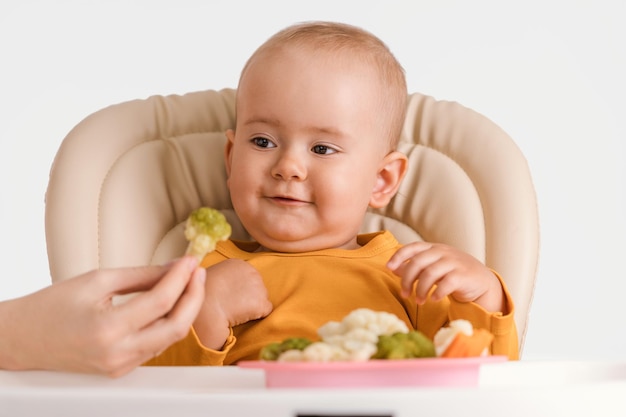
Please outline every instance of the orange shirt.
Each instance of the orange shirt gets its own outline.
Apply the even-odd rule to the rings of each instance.
[[[450,321],[456,319],[467,319],[477,328],[484,328],[495,334],[490,353],[506,355],[511,359],[518,359],[518,342],[513,313],[513,301],[505,286],[505,292],[509,309],[505,314],[488,312],[475,303],[459,303],[450,298],[418,306],[414,301],[403,298],[400,293],[400,279],[386,268],[387,261],[401,246],[389,231],[358,236],[359,248],[354,250],[330,249],[304,253],[253,252],[259,246],[255,243],[226,241],[218,244],[216,250],[203,260],[202,266],[207,267],[226,259],[238,258],[247,261],[261,273],[274,309],[266,318],[234,327],[224,347],[220,351],[204,348],[192,328],[186,338],[173,345],[159,356],[149,361],[146,365],[230,365],[242,360],[256,360],[261,348],[269,343],[297,336],[318,340],[317,329],[328,321],[339,321],[352,310],[364,307],[374,310],[394,313],[411,328],[419,330],[430,338]]]

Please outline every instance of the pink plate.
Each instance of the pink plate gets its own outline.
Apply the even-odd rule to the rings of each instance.
[[[507,361],[507,356],[494,356],[463,358],[431,358],[396,360],[372,360],[365,362],[285,362],[263,361],[243,361],[238,363],[239,367],[246,368],[263,369],[265,373],[266,386],[272,388],[287,387],[291,388],[332,387],[378,387],[421,386],[478,386],[480,366],[486,364]]]

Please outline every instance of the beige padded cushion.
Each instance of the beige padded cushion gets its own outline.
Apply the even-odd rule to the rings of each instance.
[[[90,115],[70,132],[62,143],[51,170],[46,202],[46,235],[52,281],[59,281],[95,268],[129,266],[164,262],[182,254],[186,245],[182,232],[182,224],[192,210],[201,206],[210,206],[224,211],[233,226],[235,239],[248,239],[247,234],[234,214],[225,182],[223,155],[226,129],[234,127],[234,89],[202,91],[184,95],[158,96],[113,105]],[[421,94],[412,94],[409,100],[407,117],[399,149],[409,157],[409,171],[398,194],[388,207],[369,213],[361,231],[390,229],[402,243],[419,239],[450,244],[471,253],[503,276],[516,302],[516,317],[522,346],[533,291],[538,259],[539,233],[535,193],[525,158],[510,137],[487,118],[455,102],[439,101]]]

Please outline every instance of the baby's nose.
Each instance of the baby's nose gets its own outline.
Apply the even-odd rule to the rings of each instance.
[[[271,171],[272,176],[277,179],[288,180],[302,180],[306,178],[307,172],[305,165],[302,160],[295,155],[287,154],[278,158]]]

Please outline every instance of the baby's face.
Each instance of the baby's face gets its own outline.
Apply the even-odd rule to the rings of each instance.
[[[246,229],[265,249],[283,252],[299,252],[329,248],[357,248],[356,237],[378,179],[377,172],[388,149],[380,125],[378,85],[373,72],[332,60],[312,58],[310,54],[292,48],[277,55],[261,58],[254,62],[244,76],[238,90],[237,123],[235,132],[229,132],[226,153],[229,176],[228,183],[234,208]]]

